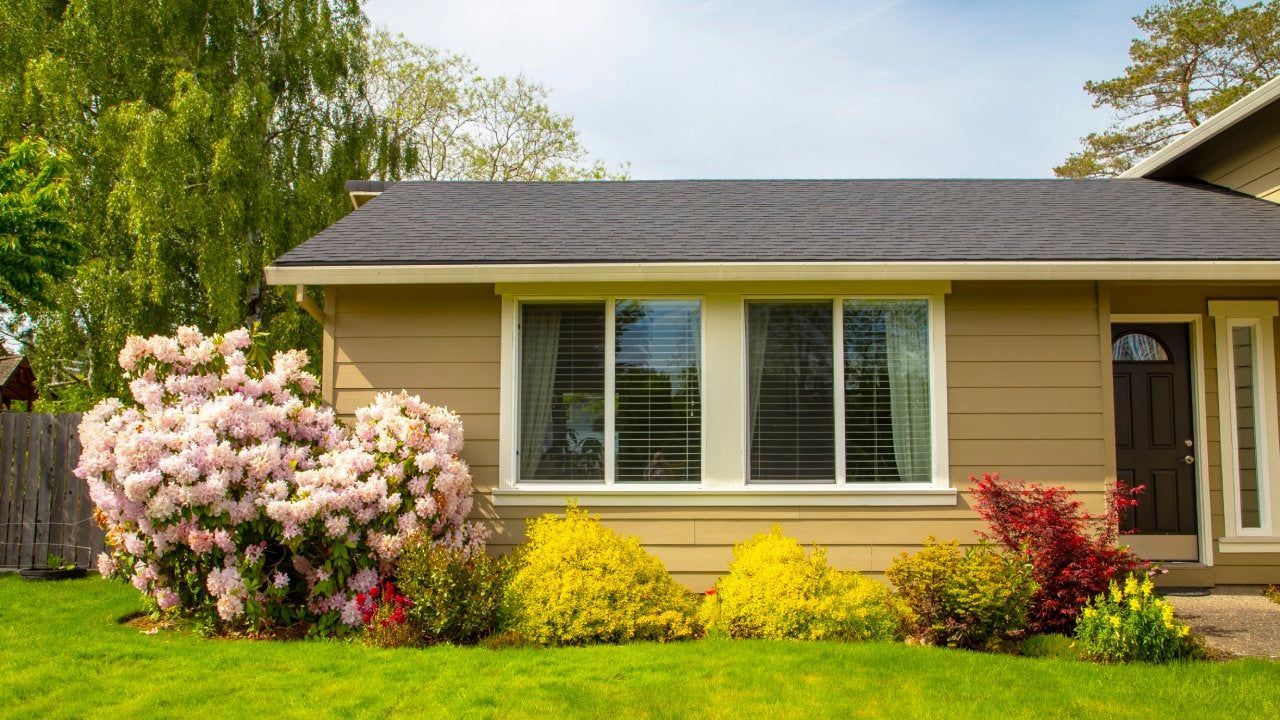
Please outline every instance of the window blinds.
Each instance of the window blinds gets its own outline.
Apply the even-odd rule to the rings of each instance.
[[[701,400],[700,353],[701,339],[700,302],[690,300],[617,300],[615,306],[615,390],[616,482],[666,482],[699,481],[701,474]]]
[[[847,482],[882,482],[887,481],[928,482],[931,478],[930,380],[929,375],[928,306],[925,300],[847,300],[843,305],[845,471]]]

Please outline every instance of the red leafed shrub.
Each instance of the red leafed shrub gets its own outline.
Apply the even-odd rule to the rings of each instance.
[[[366,592],[356,595],[355,602],[365,629],[365,640],[370,644],[385,647],[399,647],[417,644],[418,640],[416,632],[408,622],[407,611],[413,603],[395,587],[391,581],[383,581]]]
[[[1136,497],[1144,488],[1117,486],[1108,489],[1105,510],[1101,515],[1086,512],[1072,490],[1001,479],[998,474],[984,474],[981,479],[971,478],[975,483],[976,512],[989,524],[989,532],[978,532],[982,538],[997,543],[1009,551],[1026,554],[1039,588],[1033,599],[1029,622],[1032,632],[1071,632],[1084,605],[1093,597],[1107,590],[1110,580],[1150,568],[1148,564],[1118,544],[1119,522],[1122,513],[1136,504]]]

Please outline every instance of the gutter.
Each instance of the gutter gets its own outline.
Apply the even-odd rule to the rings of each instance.
[[[1280,260],[1220,260],[1216,261],[1016,261],[994,262],[970,261],[934,262],[816,262],[790,263],[750,262],[705,263],[620,263],[410,265],[367,265],[269,266],[264,271],[269,285],[349,285],[625,281],[761,281],[810,280],[825,281],[905,280],[1167,280],[1280,281]]]

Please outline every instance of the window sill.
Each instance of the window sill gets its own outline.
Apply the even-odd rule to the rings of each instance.
[[[1280,554],[1280,537],[1257,535],[1259,536],[1242,536],[1224,537],[1218,539],[1218,552],[1226,554],[1237,553],[1275,553]]]
[[[861,487],[781,488],[722,489],[697,486],[674,488],[633,488],[576,486],[526,487],[496,489],[492,494],[494,506],[513,506],[563,507],[569,498],[575,498],[588,507],[662,506],[677,507],[763,507],[796,506],[829,507],[886,506],[890,507],[921,506],[955,507],[958,493],[954,488],[923,487],[901,488]]]

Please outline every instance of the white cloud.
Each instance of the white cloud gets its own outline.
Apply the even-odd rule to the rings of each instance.
[[[367,9],[372,19],[417,41],[468,54],[488,73],[524,73],[552,87],[554,108],[574,115],[587,148],[608,162],[629,161],[637,178],[726,177],[1044,176],[1074,146],[1077,137],[1107,120],[1092,110],[1080,87],[1084,80],[1120,71],[1132,28],[1126,19],[1146,5],[1095,0],[1071,8],[1058,4],[982,2],[952,3],[886,0],[773,3],[708,0],[700,2],[597,0],[452,0],[448,1],[372,0]]]

